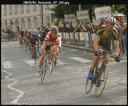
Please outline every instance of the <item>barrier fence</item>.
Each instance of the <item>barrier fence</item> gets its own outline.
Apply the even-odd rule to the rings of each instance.
[[[4,42],[14,41],[18,40],[16,33],[12,33],[10,34],[6,33],[2,33],[1,36],[1,41]]]
[[[70,46],[76,48],[84,49],[93,50],[93,42],[96,35],[95,33],[85,32],[61,32],[62,38],[61,37],[62,41],[62,45],[66,46]],[[2,34],[1,39],[1,41],[13,41],[18,40],[18,38],[16,34],[17,33],[10,34],[10,35],[6,33],[7,34],[3,33],[5,34]],[[120,40],[120,45],[121,53],[127,53],[127,43]],[[111,49],[113,53],[114,50],[114,43],[115,42],[111,41]],[[124,46],[125,44],[125,48],[123,51]]]
[[[66,33],[68,32],[63,32],[61,33],[62,37],[61,40],[62,38],[62,45],[68,45],[76,47],[85,48],[92,48],[93,41],[95,36],[95,33],[85,32],[72,32]]]
[[[66,46],[70,46],[76,48],[86,49],[93,50],[93,42],[96,35],[95,33],[85,32],[62,32],[61,34],[62,36],[61,40],[62,38],[62,45]],[[111,49],[113,53],[114,51],[114,43],[115,42],[111,41]],[[120,44],[121,54],[123,51],[122,50],[122,46],[121,41],[120,39]],[[126,51],[125,51],[126,53],[128,52]],[[125,50],[127,50],[126,48]]]

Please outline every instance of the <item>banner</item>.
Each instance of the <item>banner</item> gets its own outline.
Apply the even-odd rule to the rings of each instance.
[[[88,11],[83,10],[85,11],[77,11],[77,18],[78,20],[85,19],[89,19],[89,16]]]
[[[66,14],[65,13],[64,18],[66,22],[69,21],[75,21],[76,19],[76,18],[75,14]]]
[[[96,20],[99,19],[109,17],[113,16],[112,15],[110,6],[107,6],[103,7],[95,8],[95,12]]]

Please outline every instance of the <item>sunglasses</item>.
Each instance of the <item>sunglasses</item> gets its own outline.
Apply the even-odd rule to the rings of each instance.
[[[57,34],[57,31],[52,31],[53,34]]]

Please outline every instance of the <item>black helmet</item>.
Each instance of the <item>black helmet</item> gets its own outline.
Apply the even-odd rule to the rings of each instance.
[[[35,34],[33,33],[30,35],[33,37],[35,37]]]

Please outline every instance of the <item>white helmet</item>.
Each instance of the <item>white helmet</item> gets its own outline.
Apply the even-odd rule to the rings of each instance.
[[[118,20],[117,22],[116,18],[112,17],[107,17],[105,20],[105,22],[110,22],[114,24],[118,24]]]
[[[53,33],[53,31],[58,32],[58,30],[57,26],[51,26],[51,29],[50,29]]]

